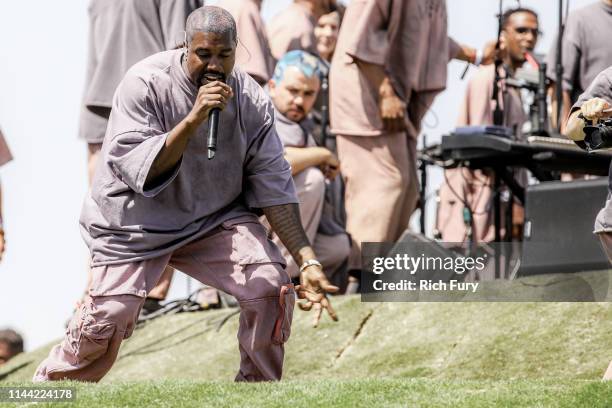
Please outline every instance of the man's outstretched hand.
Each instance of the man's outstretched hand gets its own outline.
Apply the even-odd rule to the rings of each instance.
[[[339,288],[331,284],[326,277],[321,268],[317,265],[311,265],[302,271],[300,275],[300,284],[296,288],[299,299],[305,299],[304,303],[298,303],[299,308],[306,311],[314,310],[313,327],[317,327],[320,321],[323,309],[325,309],[334,321],[338,321],[338,317],[327,296],[328,293],[334,293],[338,292]]]

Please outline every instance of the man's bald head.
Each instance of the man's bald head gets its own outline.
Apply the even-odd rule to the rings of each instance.
[[[237,30],[235,21],[229,12],[222,8],[214,6],[204,6],[192,12],[188,17],[186,24],[187,41],[191,42],[195,34],[199,32],[206,33],[213,33],[223,36],[228,35],[235,44],[237,44]]]

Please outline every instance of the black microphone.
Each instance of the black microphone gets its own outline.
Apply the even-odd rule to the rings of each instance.
[[[214,159],[217,147],[217,136],[219,119],[220,109],[218,108],[212,108],[209,114],[209,125],[207,143],[208,152],[207,156],[209,160]]]
[[[207,141],[207,156],[209,161],[214,158],[216,153],[217,147],[217,137],[218,131],[219,115],[221,110],[218,108],[213,108],[209,113],[209,125]],[[206,74],[211,74],[215,76],[214,80],[218,80],[225,83],[226,82],[226,78],[224,74],[215,72],[205,72],[200,82],[201,84],[204,78],[206,78]]]

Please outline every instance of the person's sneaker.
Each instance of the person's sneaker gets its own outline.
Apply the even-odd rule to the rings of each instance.
[[[149,298],[147,297],[142,307],[140,314],[141,317],[146,316],[161,309],[163,306],[160,300],[159,299]]]

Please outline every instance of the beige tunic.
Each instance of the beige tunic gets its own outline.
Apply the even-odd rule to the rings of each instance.
[[[378,90],[374,89],[355,64],[354,58],[370,63],[383,66],[390,77],[396,92],[408,105],[409,135],[417,137],[421,119],[433,101],[435,95],[445,88],[448,59],[457,54],[457,45],[447,37],[447,12],[445,0],[353,0],[345,13],[330,73],[330,107],[332,132],[340,135],[355,136],[376,136],[384,133],[378,106]]]
[[[263,85],[270,79],[274,69],[274,61],[272,57],[269,45],[264,23],[261,16],[259,7],[255,1],[251,0],[221,0],[215,5],[229,11],[235,20],[237,25],[239,43],[236,52],[236,64],[255,79],[259,83]]]
[[[304,50],[316,55],[318,55],[314,33],[316,22],[315,17],[308,10],[296,3],[292,3],[290,6],[272,18],[268,25],[268,36],[273,57],[278,60],[287,52],[293,50]]]

